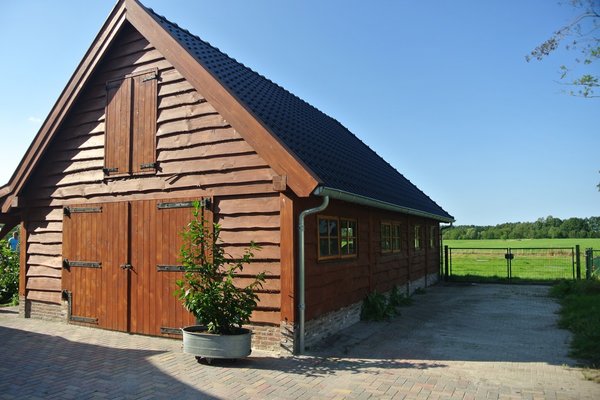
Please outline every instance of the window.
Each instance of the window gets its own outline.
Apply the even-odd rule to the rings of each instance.
[[[419,250],[421,247],[421,239],[420,226],[418,225],[414,227],[414,246],[415,250]]]
[[[432,249],[436,247],[437,240],[436,231],[436,226],[431,226],[430,229],[430,248]]]
[[[385,222],[381,222],[381,249],[382,253],[397,252],[401,250],[401,223]]]
[[[357,222],[354,220],[344,219],[340,219],[341,235],[341,256],[355,256],[357,253]]]
[[[319,237],[318,248],[319,259],[328,259],[350,257],[356,257],[357,253],[357,223],[355,220],[332,217],[319,217],[318,220]]]
[[[104,171],[106,176],[119,176],[149,172],[154,172],[156,168],[156,133],[157,111],[157,87],[158,71],[154,69],[149,71],[127,76],[122,79],[109,81],[106,86],[107,97],[106,108],[105,153],[105,160]]]

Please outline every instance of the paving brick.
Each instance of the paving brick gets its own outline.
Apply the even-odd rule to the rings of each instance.
[[[426,318],[426,310],[441,308],[436,302],[463,295],[448,287],[433,287],[396,320],[370,327],[369,336],[352,344],[350,352],[344,355],[338,354],[336,345],[326,349],[317,350],[308,356],[281,358],[263,352],[254,354],[247,360],[234,363],[216,361],[214,365],[199,364],[194,357],[181,352],[181,343],[177,340],[140,336],[45,321],[19,318],[0,312],[0,337],[2,360],[0,364],[0,399],[142,399],[146,398],[253,399],[450,399],[474,400],[507,399],[600,399],[600,385],[585,380],[580,370],[568,363],[519,360],[513,353],[499,359],[446,357],[437,352],[435,343],[425,336],[420,337],[418,325],[411,326],[410,318],[420,318],[429,325],[429,337],[434,337],[433,332],[447,332],[447,327],[435,327],[436,315]],[[409,327],[418,339],[424,341],[419,347],[402,335]],[[554,307],[532,305],[535,310],[550,313],[554,319]],[[472,296],[458,300],[473,302]],[[542,296],[538,301],[552,301]],[[338,345],[346,349],[347,342]],[[562,351],[566,354],[568,350],[565,345]]]

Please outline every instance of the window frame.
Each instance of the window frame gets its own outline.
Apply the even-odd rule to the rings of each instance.
[[[355,219],[342,217],[323,215],[317,215],[317,260],[322,261],[346,259],[353,259],[358,257],[358,221]],[[354,223],[355,227],[352,238],[354,239],[354,253],[346,254],[342,254],[342,221]],[[330,242],[332,238],[337,238],[337,254],[322,255],[321,250],[321,243],[322,239],[328,239],[328,249],[332,248]],[[331,236],[329,230],[329,223],[328,226],[328,233],[326,237],[322,236],[320,228],[322,220],[335,221],[336,223],[336,230],[337,236]]]
[[[385,220],[380,222],[380,246],[382,254],[387,254],[398,253],[402,252],[402,222]],[[384,235],[384,227],[389,227],[389,235]],[[389,243],[389,248],[383,245],[387,242]],[[397,242],[397,246],[395,245]]]

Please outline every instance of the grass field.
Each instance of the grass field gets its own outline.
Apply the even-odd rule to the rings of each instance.
[[[444,240],[443,244],[452,247],[467,247],[484,248],[488,247],[493,248],[509,248],[546,247],[575,247],[578,243],[582,252],[587,248],[593,248],[600,251],[600,238],[589,239],[585,239],[522,239],[518,240],[514,239],[508,240]]]
[[[581,254],[581,276],[585,277],[585,266],[584,253],[585,249],[590,247],[600,250],[600,239],[532,239],[530,240],[448,240],[443,242],[450,247],[450,274],[453,279],[460,280],[493,281],[505,281],[509,279],[516,281],[553,281],[561,279],[573,279],[576,274],[574,267],[575,254],[572,249],[576,244],[580,244]],[[505,257],[507,248],[510,248],[513,258],[509,264]]]

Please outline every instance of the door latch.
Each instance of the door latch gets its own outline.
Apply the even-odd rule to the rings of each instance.
[[[119,266],[121,267],[120,268],[124,270],[132,270],[133,268],[131,264],[123,264]]]

